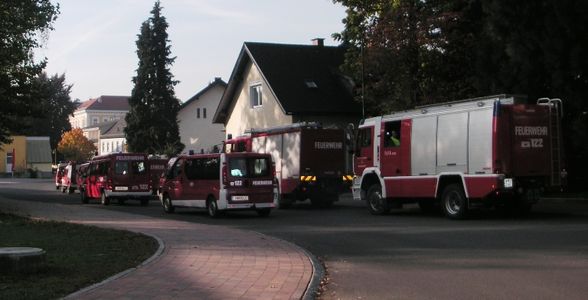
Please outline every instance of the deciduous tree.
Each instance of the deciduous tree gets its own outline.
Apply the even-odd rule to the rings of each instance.
[[[0,116],[0,145],[9,141],[9,136],[17,129],[22,126],[23,117],[38,113],[38,108],[30,96],[31,81],[41,72],[45,65],[45,61],[34,62],[32,50],[40,46],[39,38],[52,29],[51,24],[56,19],[58,12],[58,5],[53,5],[50,0],[1,0],[0,5]]]
[[[70,131],[64,133],[58,145],[57,150],[63,155],[66,160],[81,162],[89,160],[94,154],[97,150],[93,143],[86,138],[83,134],[83,130],[79,128],[75,128]]]

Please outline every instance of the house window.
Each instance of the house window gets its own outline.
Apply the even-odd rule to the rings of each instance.
[[[98,118],[93,118],[92,121],[92,125],[94,125],[98,124]]]
[[[207,108],[203,108],[203,117],[205,120],[207,116],[206,109]]]
[[[250,86],[250,97],[251,107],[253,108],[262,106],[262,88],[261,84],[258,84]]]
[[[200,108],[197,108],[196,113],[197,111],[197,118],[200,118]]]
[[[103,122],[108,122],[108,118],[103,118]]]

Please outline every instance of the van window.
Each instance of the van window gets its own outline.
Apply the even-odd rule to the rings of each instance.
[[[115,166],[115,175],[127,175],[129,172],[129,166],[127,161],[116,161]]]
[[[185,168],[186,175],[187,179],[192,180],[216,180],[220,178],[219,162],[219,158],[198,158],[186,161]]]
[[[265,177],[270,176],[270,161],[266,158],[233,158],[229,160],[229,172],[232,177]]]
[[[131,169],[133,173],[133,175],[141,175],[146,173],[146,169],[145,162],[143,161],[133,161],[129,163],[131,164]]]

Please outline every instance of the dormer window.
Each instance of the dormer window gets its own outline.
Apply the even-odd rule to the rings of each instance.
[[[262,96],[262,85],[259,83],[250,86],[250,99],[251,107],[253,108],[257,107],[261,107],[263,103]]]

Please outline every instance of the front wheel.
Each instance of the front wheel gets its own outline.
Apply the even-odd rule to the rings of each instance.
[[[383,198],[381,189],[380,185],[375,184],[371,186],[368,190],[367,195],[367,207],[371,214],[376,215],[382,215],[388,213],[390,209],[387,200]]]
[[[175,209],[175,208],[172,204],[171,197],[170,199],[169,195],[165,195],[163,199],[162,204],[165,213],[173,213]]]
[[[87,204],[89,201],[88,197],[86,195],[84,190],[82,189],[80,189],[80,195],[82,204]]]
[[[210,199],[207,202],[207,209],[209,216],[213,218],[217,218],[220,217],[220,213],[221,214],[218,208],[218,205],[216,200],[212,198],[208,198]]]
[[[106,206],[110,204],[110,199],[106,196],[105,192],[102,192],[101,195],[101,204]]]
[[[442,197],[442,204],[443,210],[446,216],[451,219],[463,219],[467,217],[468,210],[468,206],[467,199],[465,195],[461,186],[457,184],[451,184],[446,187],[443,192]]]

